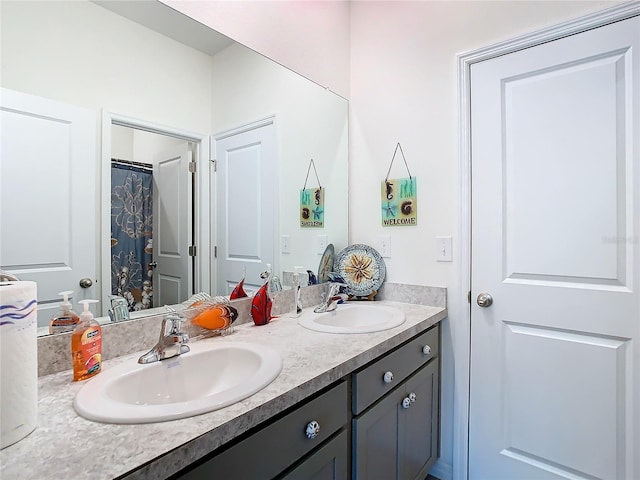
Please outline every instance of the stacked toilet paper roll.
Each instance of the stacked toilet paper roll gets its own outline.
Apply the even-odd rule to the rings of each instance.
[[[21,440],[34,430],[37,424],[37,288],[35,282],[25,281],[0,282],[0,448],[4,448]]]

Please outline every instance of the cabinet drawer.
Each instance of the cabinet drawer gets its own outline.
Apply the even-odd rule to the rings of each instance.
[[[231,478],[235,480],[249,480],[273,478],[324,441],[346,424],[348,420],[348,395],[347,382],[343,381],[333,388],[294,410],[280,419],[258,431],[254,434],[230,448],[217,454],[194,469],[183,474],[178,478],[192,480],[216,478]],[[307,438],[305,431],[310,421],[316,421],[320,427],[319,434],[313,439]]]
[[[439,335],[439,325],[435,325],[428,330],[419,335],[409,342],[384,357],[377,360],[360,371],[353,374],[352,410],[354,415],[358,415],[377,400],[400,384],[417,369],[439,355],[440,340]],[[386,372],[391,372],[393,379],[388,382],[384,381]]]

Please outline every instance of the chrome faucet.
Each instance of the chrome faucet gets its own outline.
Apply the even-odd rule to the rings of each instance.
[[[138,363],[145,364],[150,363],[177,356],[190,351],[189,346],[185,344],[189,342],[189,338],[188,334],[180,331],[181,326],[184,321],[179,315],[172,313],[163,317],[159,341],[150,351],[143,355],[138,359]],[[170,330],[166,334],[166,325],[170,321]]]
[[[114,295],[110,295],[110,307],[108,313],[111,322],[117,322],[130,319],[127,300],[123,297]]]
[[[337,307],[337,305],[340,300],[345,301],[348,299],[348,295],[340,293],[341,288],[349,286],[343,283],[333,282],[329,284],[329,286],[325,300],[320,304],[314,308],[314,313],[323,313],[335,310]]]

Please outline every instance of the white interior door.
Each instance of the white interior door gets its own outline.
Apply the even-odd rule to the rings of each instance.
[[[264,282],[260,278],[260,273],[265,271],[267,263],[274,265],[274,225],[276,221],[275,208],[276,187],[275,126],[272,120],[259,124],[253,125],[217,139],[215,148],[217,165],[217,194],[218,214],[216,235],[212,237],[217,239],[217,257],[216,290],[217,294],[228,295],[246,271],[246,290],[255,290]]]
[[[640,16],[473,65],[471,71],[472,173],[472,276],[469,459],[469,479],[640,479],[640,356],[637,344],[640,339],[638,230],[640,202]],[[476,301],[481,292],[492,295],[493,305],[482,308]]]
[[[189,165],[192,160],[192,152],[186,142],[184,144],[170,149],[156,156],[154,160],[153,181],[154,186],[153,197],[153,259],[156,264],[153,276],[154,306],[172,305],[186,300],[193,291],[193,258],[188,253],[193,241],[192,182],[192,174],[189,170]]]
[[[98,182],[95,175],[96,165],[96,112],[71,105],[2,88],[1,93],[1,182],[0,197],[2,208],[0,227],[0,263],[2,269],[14,273],[22,280],[37,281],[38,299],[38,326],[47,325],[50,317],[62,301],[59,291],[74,290],[73,303],[82,298],[100,298],[100,290],[97,285],[96,246],[96,201]],[[94,284],[85,290],[78,285],[82,278],[89,278]]]

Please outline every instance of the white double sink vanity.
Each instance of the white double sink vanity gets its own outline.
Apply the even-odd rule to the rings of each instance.
[[[138,365],[139,352],[103,362],[103,372],[87,382],[74,383],[68,370],[39,378],[39,423],[33,434],[0,452],[1,478],[40,478],[109,479],[178,478],[189,480],[213,477],[241,479],[274,478],[293,479],[318,478],[325,479],[424,478],[438,455],[440,321],[447,316],[446,308],[385,301],[349,303],[325,314],[316,314],[308,307],[299,319],[283,315],[260,327],[248,323],[237,326],[231,335],[190,342],[191,352],[150,365]]]

